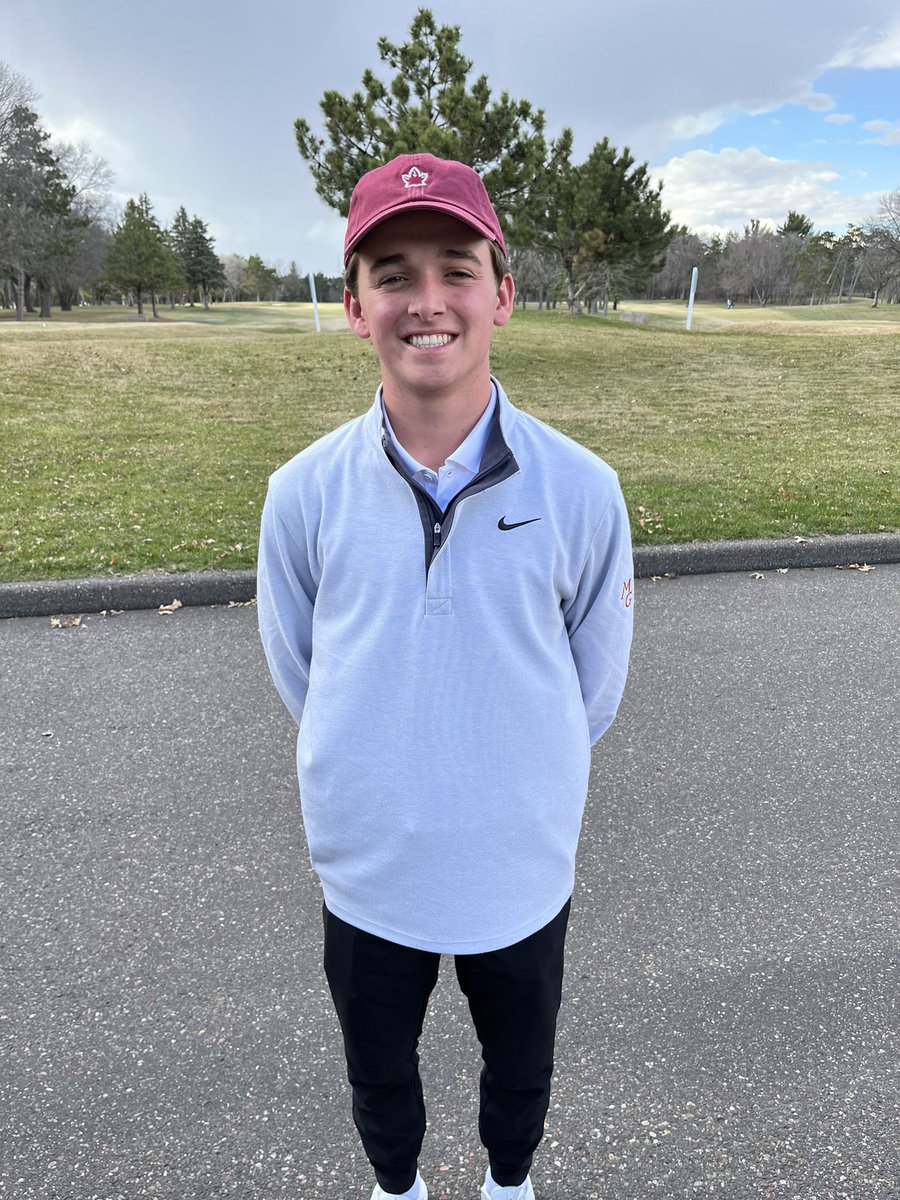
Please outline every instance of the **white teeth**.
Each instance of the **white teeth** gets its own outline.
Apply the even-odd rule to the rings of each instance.
[[[414,335],[406,339],[409,345],[419,348],[427,348],[443,346],[449,343],[452,339],[453,335],[447,334],[438,334],[434,335],[418,336]]]

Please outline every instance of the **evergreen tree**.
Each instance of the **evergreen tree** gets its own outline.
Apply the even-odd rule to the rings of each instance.
[[[298,150],[309,165],[319,196],[346,216],[353,187],[361,174],[400,153],[427,152],[468,163],[481,173],[499,214],[509,222],[524,198],[544,155],[544,113],[526,101],[512,100],[505,91],[494,101],[485,74],[467,86],[472,63],[459,50],[460,26],[437,25],[430,10],[421,7],[411,23],[408,41],[398,47],[382,36],[377,43],[380,60],[396,73],[388,84],[384,83],[370,69],[364,72],[361,90],[348,97],[334,90],[326,91],[320,102],[326,137],[318,137],[303,117],[294,121]]]
[[[16,105],[5,118],[3,143],[0,152],[0,262],[14,276],[16,288],[16,320],[24,320],[26,277],[37,272],[45,274],[49,260],[66,252],[68,228],[64,220],[70,212],[74,190],[67,182],[57,160],[48,147],[49,135],[41,129],[36,113],[22,105]],[[49,308],[49,295],[45,293],[41,298],[45,307]]]
[[[275,269],[266,265],[259,255],[251,255],[248,259],[244,275],[243,286],[246,290],[256,295],[256,300],[259,301],[264,298],[275,298],[278,279],[277,273]]]
[[[640,290],[661,262],[661,257],[675,232],[661,203],[661,187],[652,188],[646,163],[637,165],[627,146],[620,155],[607,139],[596,144],[583,165],[571,163],[573,133],[567,127],[552,145],[550,155],[533,188],[521,227],[527,226],[526,238],[537,248],[555,256],[564,270],[570,313],[578,313],[584,300],[600,300],[606,309],[609,298],[625,288]]]
[[[176,286],[180,276],[177,262],[153,213],[149,197],[143,193],[137,201],[128,199],[122,218],[114,233],[106,268],[106,274],[110,281],[135,294],[139,315],[143,316],[143,294],[149,291],[154,318],[158,316],[156,297],[159,290]]]
[[[792,234],[804,239],[812,232],[814,222],[799,211],[790,210],[784,222],[776,231],[779,236],[786,236]]]
[[[300,275],[296,262],[292,260],[287,273],[279,277],[278,281],[281,298],[286,301],[291,302],[310,301],[308,281]]]
[[[190,221],[184,205],[180,206],[166,232],[166,240],[174,254],[181,274],[187,286],[191,286],[190,274],[188,268],[189,262]],[[193,306],[193,294],[189,301]]]
[[[193,306],[195,292],[199,293],[205,309],[209,309],[210,293],[213,288],[226,286],[224,267],[213,249],[213,239],[209,236],[206,223],[197,216],[189,219],[185,208],[181,205],[168,231],[169,241],[189,291],[189,303]]]

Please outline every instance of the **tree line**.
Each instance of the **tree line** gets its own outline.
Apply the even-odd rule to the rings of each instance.
[[[739,301],[749,304],[808,304],[845,303],[862,292],[875,308],[879,302],[900,302],[900,190],[882,198],[879,214],[864,225],[850,224],[842,235],[831,231],[813,233],[813,222],[803,214],[792,210],[781,225],[772,230],[757,220],[746,225],[743,231],[704,240],[685,227],[678,228],[670,245],[664,266],[651,277],[645,295],[649,298],[687,299],[692,265],[699,266],[698,298]]]
[[[147,193],[127,201],[119,217],[114,216],[109,195],[112,178],[108,165],[86,146],[52,142],[34,109],[35,93],[29,82],[0,60],[0,307],[14,308],[19,321],[29,311],[49,320],[53,303],[66,312],[80,304],[114,300],[135,304],[141,317],[147,301],[156,317],[159,302],[209,305],[212,300],[269,299],[309,300],[309,285],[293,261],[287,269],[266,265],[259,255],[218,257],[206,223],[181,206],[167,228],[159,223]],[[321,299],[340,299],[342,282],[339,278],[315,277]]]

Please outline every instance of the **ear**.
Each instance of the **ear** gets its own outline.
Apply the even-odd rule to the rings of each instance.
[[[353,296],[349,289],[345,287],[343,295],[343,305],[349,326],[358,337],[368,339],[370,335],[359,299]]]
[[[493,319],[494,326],[503,326],[508,322],[513,310],[515,295],[515,285],[511,274],[507,273],[503,278],[498,289],[497,304]]]

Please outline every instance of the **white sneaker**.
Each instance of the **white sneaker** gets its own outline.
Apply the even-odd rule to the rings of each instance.
[[[411,1189],[401,1194],[387,1193],[377,1183],[370,1200],[428,1200],[428,1190],[421,1176],[417,1171],[416,1178]]]
[[[488,1168],[481,1194],[481,1200],[535,1200],[533,1187],[529,1176],[519,1185],[515,1186],[501,1187],[495,1183]]]

